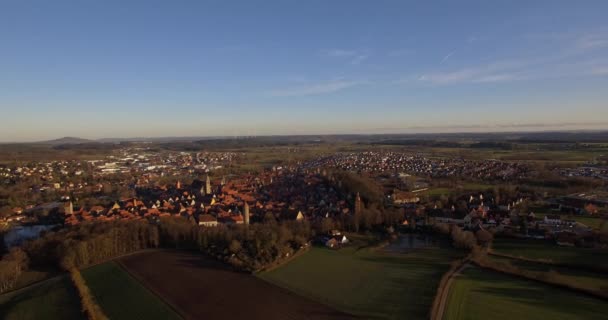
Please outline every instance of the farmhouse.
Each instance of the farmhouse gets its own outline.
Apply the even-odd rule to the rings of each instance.
[[[199,226],[213,227],[218,225],[218,223],[217,219],[213,216],[209,214],[201,214],[199,217]]]

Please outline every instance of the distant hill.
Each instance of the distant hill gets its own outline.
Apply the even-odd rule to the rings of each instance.
[[[75,137],[64,137],[58,139],[45,141],[37,142],[40,144],[56,145],[77,144],[91,143],[95,143],[97,141],[92,140]]]

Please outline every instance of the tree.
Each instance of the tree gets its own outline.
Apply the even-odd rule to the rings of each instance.
[[[484,229],[479,229],[475,234],[476,237],[479,244],[483,245],[487,245],[491,240],[492,242],[493,237],[491,233]]]

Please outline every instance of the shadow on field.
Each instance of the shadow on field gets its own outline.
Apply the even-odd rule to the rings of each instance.
[[[530,281],[520,279],[506,275],[485,270],[478,269],[478,272],[469,272],[465,275],[474,282],[482,285],[472,290],[482,295],[496,297],[498,301],[510,301],[536,307],[540,310],[545,309],[552,309],[559,312],[567,319],[569,314],[574,318],[580,318],[582,309],[586,306],[586,302],[604,303],[601,300],[589,297],[583,297],[574,292]],[[585,309],[586,315],[593,314],[593,317],[598,319],[606,317],[605,313],[598,310]]]

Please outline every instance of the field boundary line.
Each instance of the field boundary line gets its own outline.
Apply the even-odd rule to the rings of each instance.
[[[453,282],[454,278],[460,274],[464,269],[470,266],[470,262],[469,257],[461,260],[456,260],[456,264],[449,269],[442,277],[439,284],[435,298],[432,305],[429,318],[432,320],[441,320],[443,316],[449,295],[450,288]]]
[[[472,262],[477,266],[481,268],[524,279],[563,289],[585,294],[592,297],[603,300],[608,301],[608,294],[598,291],[575,286],[570,285],[563,283],[555,281],[548,281],[529,275],[512,272],[508,270],[475,260],[473,258]]]
[[[279,262],[268,267],[264,267],[260,269],[256,270],[252,272],[254,275],[260,274],[258,273],[268,272],[272,271],[289,263],[302,255],[306,253],[310,250],[310,245],[309,245],[304,248],[299,250],[294,254],[292,256],[285,259]]]
[[[39,280],[29,284],[26,286],[19,288],[13,289],[9,291],[3,292],[0,297],[10,294],[19,292],[19,291],[35,287],[35,286],[40,285],[48,281],[55,280],[60,279],[58,278],[69,276],[70,272],[66,271],[60,271],[59,273],[51,277]],[[150,251],[153,252],[153,251],[164,250],[161,248],[157,248],[153,249],[145,249],[128,253],[118,256],[113,257],[105,260],[88,265],[78,269],[83,270],[105,263],[119,259],[123,257],[131,255]]]
[[[555,262],[551,260],[543,259],[537,259],[529,258],[501,253],[496,252],[490,249],[487,253],[493,256],[505,258],[527,262],[529,262],[559,267],[570,269],[600,273],[608,273],[608,268],[601,267],[597,267],[581,265],[576,265],[572,264]]]
[[[155,290],[145,285],[145,282],[129,270],[130,269],[119,260],[112,261],[121,268],[126,274],[132,278],[144,288],[150,292],[158,298],[172,310],[182,319],[187,319],[184,312],[168,301],[159,293]]]

